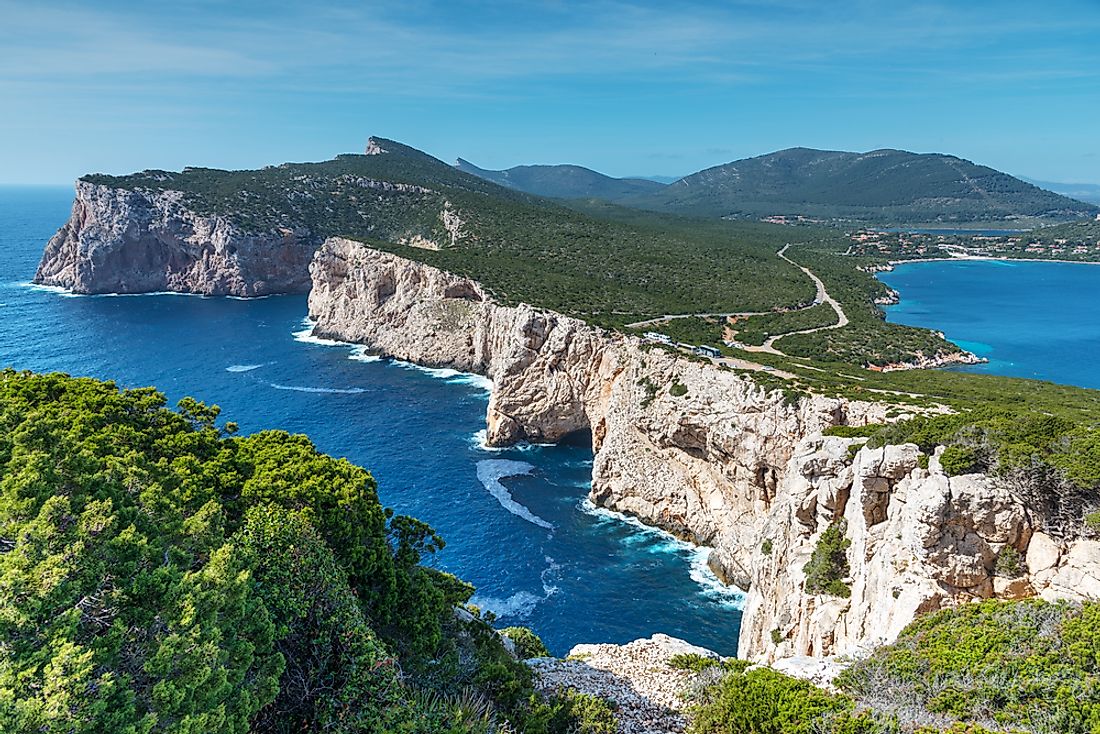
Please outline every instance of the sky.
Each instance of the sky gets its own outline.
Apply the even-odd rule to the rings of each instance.
[[[487,1],[320,2],[180,0],[169,2],[0,0],[0,183],[67,183],[88,172],[123,173],[150,168],[176,170],[188,165],[236,168],[331,158],[337,153],[361,151],[370,134],[395,139],[451,162],[459,156],[490,169],[528,163],[577,163],[614,175],[682,175],[720,163],[795,146],[862,151],[885,147],[953,154],[1012,173],[1046,181],[1100,184],[1100,0],[912,2],[882,0],[741,2]]]

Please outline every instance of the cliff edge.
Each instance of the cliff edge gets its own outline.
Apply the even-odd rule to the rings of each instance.
[[[544,309],[497,304],[477,282],[340,237],[325,241],[312,261],[309,311],[318,336],[362,344],[379,355],[486,375],[494,384],[487,414],[489,444],[555,441],[575,431],[590,430],[594,454],[591,500],[713,549],[709,564],[720,576],[748,592],[738,641],[740,657],[766,662],[801,656],[853,655],[892,639],[918,614],[975,599],[997,597],[1100,598],[1100,543],[1061,539],[1045,532],[1044,519],[995,478],[982,475],[947,477],[935,456],[923,457],[915,445],[863,448],[860,441],[822,435],[828,426],[882,423],[897,406],[816,396],[790,400],[733,371],[664,351]],[[848,596],[807,590],[805,567],[825,533],[834,525],[843,529],[847,567],[840,581]],[[1014,571],[998,563],[1008,547],[1022,560]]]
[[[261,233],[248,233],[223,216],[198,214],[184,202],[184,195],[177,191],[114,188],[79,180],[70,218],[47,244],[34,278],[34,283],[62,287],[77,293],[135,293],[165,291],[248,297],[280,293],[304,293],[310,288],[308,266],[318,242],[305,227],[277,228]]]

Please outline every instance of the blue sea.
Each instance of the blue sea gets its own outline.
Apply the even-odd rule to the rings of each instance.
[[[962,260],[907,263],[879,275],[880,279],[900,293],[900,303],[886,308],[888,321],[940,330],[953,342],[990,361],[986,364],[964,367],[965,371],[1033,378],[1092,388],[1100,388],[1100,317],[1096,308],[1100,291],[1100,266],[1076,263]]]
[[[308,337],[304,295],[245,300],[174,295],[76,297],[29,285],[45,242],[68,217],[72,195],[70,188],[0,188],[0,366],[111,379],[126,387],[154,385],[174,402],[187,394],[222,407],[224,419],[237,421],[244,433],[273,428],[308,434],[320,449],[371,469],[384,504],[429,522],[448,542],[433,563],[477,585],[474,602],[499,614],[501,623],[531,625],[556,655],[581,642],[625,642],[661,631],[729,655],[736,653],[741,595],[719,584],[705,567],[705,553],[664,534],[591,507],[586,501],[593,455],[588,445],[532,446],[490,451],[480,445],[488,394],[484,380],[473,376],[369,358],[350,346],[321,343]]]

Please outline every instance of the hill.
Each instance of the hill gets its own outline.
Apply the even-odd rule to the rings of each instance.
[[[181,172],[148,171],[123,177],[92,175],[81,180],[106,187],[141,192],[180,192],[190,211],[223,216],[247,234],[307,230],[315,245],[331,235],[348,237],[479,280],[502,301],[531,303],[604,324],[662,314],[722,311],[756,311],[796,305],[813,298],[813,287],[797,269],[774,256],[789,234],[787,228],[756,223],[687,220],[658,214],[637,213],[628,220],[604,217],[500,186],[459,170],[422,152],[390,140],[372,139],[373,155],[345,155],[320,163],[290,163],[247,172],[188,167]]]
[[[889,149],[858,153],[795,148],[736,161],[697,172],[661,190],[623,200],[625,204],[658,210],[704,216],[751,218],[800,215],[818,219],[839,219],[890,224],[922,223],[1015,222],[1038,219],[1065,220],[1093,216],[1100,208],[1047,191],[1002,172],[949,155],[914,153]]]
[[[540,196],[565,199],[594,198],[617,201],[630,197],[654,193],[664,188],[665,184],[651,179],[639,178],[613,178],[587,168],[575,165],[525,165],[502,170],[488,170],[480,168],[460,157],[454,165],[457,169],[509,188]]]

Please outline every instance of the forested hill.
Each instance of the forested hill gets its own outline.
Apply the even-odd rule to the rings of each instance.
[[[653,193],[665,188],[665,184],[646,179],[632,178],[613,178],[587,168],[575,165],[530,165],[518,166],[503,170],[491,170],[483,169],[459,157],[454,166],[459,170],[492,181],[502,186],[541,196],[566,199],[597,198],[613,201],[618,201],[629,197]]]
[[[982,222],[1079,219],[1100,212],[1100,207],[1053,193],[1001,172],[950,155],[914,153],[889,149],[858,153],[795,148],[747,159],[739,160],[695,173],[660,190],[633,197],[622,203],[651,209],[705,216],[756,218],[777,215],[827,219],[838,218],[880,223]]]

